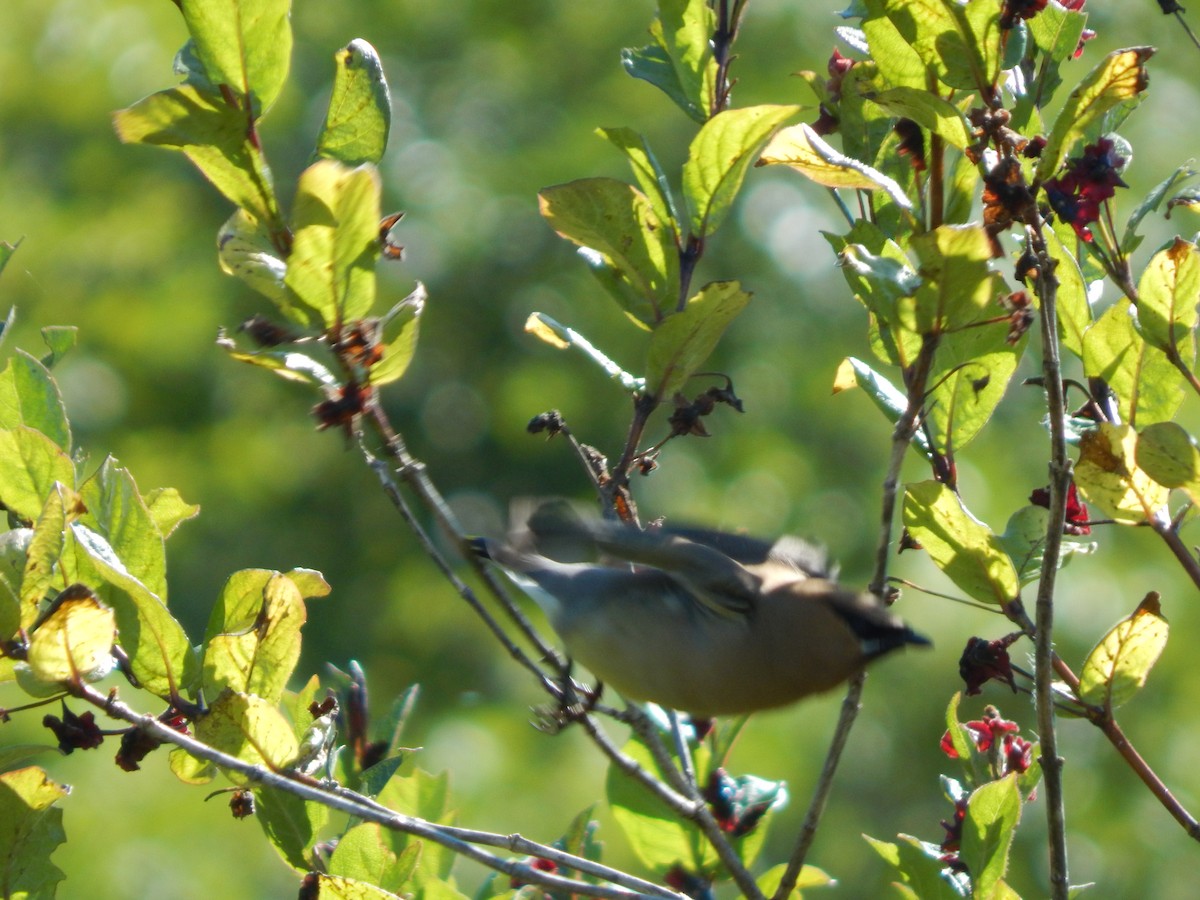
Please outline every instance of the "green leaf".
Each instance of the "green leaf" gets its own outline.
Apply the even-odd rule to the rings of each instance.
[[[246,117],[237,109],[200,92],[195,86],[185,85],[148,96],[134,105],[115,114],[114,123],[119,139],[126,143],[142,143],[181,151],[222,194],[236,206],[244,208],[258,221],[265,222],[272,233],[283,232],[283,225],[269,172],[261,154],[248,140]]]
[[[1048,4],[1037,15],[1026,21],[1026,25],[1035,45],[1039,50],[1048,55],[1053,62],[1063,62],[1073,55],[1078,46],[1087,18],[1087,14],[1077,10],[1068,10],[1058,4]]]
[[[1110,711],[1131,699],[1144,685],[1151,670],[1158,660],[1167,642],[1169,627],[1161,612],[1158,593],[1150,592],[1142,601],[1132,615],[1120,622],[1105,635],[1088,656],[1081,673],[1079,695],[1082,700]]]
[[[424,310],[427,295],[424,286],[418,282],[416,289],[396,305],[383,320],[381,340],[382,356],[371,368],[369,374],[369,383],[378,386],[398,380],[406,371],[415,353],[421,316]]]
[[[1191,165],[1185,164],[1176,169],[1169,177],[1154,188],[1134,210],[1130,215],[1120,245],[1121,252],[1128,255],[1140,244],[1142,238],[1138,233],[1138,227],[1145,216],[1159,208],[1166,197],[1177,185],[1194,177],[1198,173]]]
[[[421,860],[424,843],[406,834],[386,829],[376,823],[362,823],[351,828],[342,835],[329,860],[329,875],[346,877],[369,883],[391,893],[399,893],[408,886]]]
[[[810,888],[831,887],[837,884],[835,880],[820,868],[806,864],[801,869],[794,888],[786,897],[800,900],[803,891]],[[765,896],[773,898],[788,866],[781,864],[773,867],[758,877],[756,883]]]
[[[919,261],[918,269],[923,280],[911,299],[900,304],[900,320],[907,328],[920,334],[941,333],[970,326],[994,313],[993,299],[1005,292],[1003,280],[990,269],[991,245],[983,228],[979,225],[959,226],[943,226],[913,237],[912,247]]]
[[[255,816],[267,837],[283,860],[299,872],[306,873],[313,868],[314,862],[310,851],[321,835],[321,830],[328,820],[329,810],[324,804],[305,800],[289,792],[273,788],[259,788],[254,791],[256,806]]]
[[[199,505],[186,503],[176,488],[157,488],[149,491],[143,499],[148,512],[158,531],[164,539],[168,538],[180,524],[197,516],[200,510]]]
[[[615,277],[629,287],[631,300],[623,308],[633,319],[649,324],[656,322],[676,303],[679,290],[679,255],[669,228],[660,221],[647,197],[632,185],[608,178],[589,178],[546,188],[539,192],[539,210],[548,223],[560,236],[599,255],[605,264],[611,267]]]
[[[317,152],[319,156],[337,160],[349,166],[355,166],[366,162],[378,164],[386,148],[391,118],[391,100],[381,61],[375,49],[366,40],[356,39],[336,53],[334,58],[336,69],[333,88],[327,115],[318,141]]]
[[[627,72],[633,77],[647,81],[666,93],[675,103],[697,122],[705,122],[713,110],[717,65],[712,55],[710,40],[715,28],[715,16],[705,0],[658,0],[658,16],[649,29],[654,43],[643,48],[622,50],[622,62]]]
[[[966,447],[980,432],[1000,403],[1016,370],[1026,343],[1024,334],[1016,343],[1009,343],[1007,322],[999,322],[968,328],[945,335],[939,345],[928,380],[935,386],[929,391],[927,405],[934,445],[941,453],[952,454]]]
[[[38,767],[29,767],[0,774],[0,883],[4,886],[5,896],[27,900],[53,900],[57,884],[65,878],[64,873],[50,861],[51,854],[67,839],[62,824],[62,810],[54,804],[67,795],[69,789],[50,780],[46,772]]]
[[[899,86],[877,94],[868,98],[883,108],[892,116],[911,119],[929,131],[942,137],[948,145],[961,150],[973,144],[971,129],[961,111],[954,105],[929,91],[907,86]]]
[[[63,575],[57,569],[63,550],[68,517],[73,521],[82,505],[73,490],[57,484],[49,495],[29,538],[20,586],[20,625],[24,628],[30,627],[38,616],[43,599],[55,592],[55,586],[63,584]]]
[[[285,283],[327,329],[352,322],[368,314],[375,301],[375,262],[379,252],[380,182],[377,170],[370,164],[349,168],[333,160],[321,160],[309,167],[300,176],[293,212],[293,246],[288,260]]]
[[[1129,299],[1122,299],[1106,310],[1084,334],[1083,363],[1087,376],[1103,378],[1114,393],[1122,418],[1132,425],[1145,425],[1172,419],[1184,399],[1184,387],[1174,367],[1163,352],[1148,343],[1139,329]]]
[[[648,199],[659,221],[672,230],[674,238],[678,242],[679,217],[667,177],[645,138],[630,128],[598,128],[597,132],[620,150],[628,159],[636,182]]]
[[[962,900],[963,894],[956,890],[946,878],[946,869],[939,859],[936,845],[927,845],[912,836],[901,834],[899,842],[894,844],[863,836],[881,857],[895,868],[906,884],[914,889],[910,896],[926,900]]]
[[[165,549],[163,538],[143,500],[130,472],[118,466],[112,457],[108,457],[80,489],[80,497],[87,510],[79,520],[104,538],[129,574],[165,602],[167,594]]]
[[[0,272],[2,272],[10,259],[21,242],[19,241],[15,244],[4,241],[0,241]],[[0,331],[0,339],[11,325],[15,311],[15,307],[10,309],[4,326]]]
[[[884,376],[862,361],[852,357],[848,357],[840,364],[833,391],[838,393],[853,386],[863,389],[891,423],[895,424],[906,409],[908,404],[905,395]],[[924,434],[919,431],[914,435],[914,442],[923,452],[928,453],[929,446]]]
[[[8,510],[27,521],[33,521],[41,513],[45,500],[58,482],[72,488],[75,481],[74,465],[70,458],[52,439],[28,426],[23,425],[0,430],[0,500]]]
[[[46,369],[52,369],[76,345],[78,336],[78,328],[74,326],[46,326],[41,329],[41,334],[44,342],[50,350],[49,354],[42,358],[41,363]]]
[[[116,626],[113,611],[103,604],[87,589],[77,585],[71,596],[61,601],[31,634],[27,660],[33,677],[45,683],[72,683],[78,680],[92,682],[104,677],[112,671],[114,664],[112,650],[115,640]]]
[[[889,86],[905,86],[924,91],[928,85],[926,63],[900,31],[889,11],[889,0],[863,0],[868,12],[862,22],[862,28],[871,52],[870,57]]]
[[[311,871],[305,878],[305,886],[311,886],[313,900],[400,900],[397,896],[370,883],[340,876],[329,875]]]
[[[1159,516],[1165,508],[1169,497],[1169,489],[1158,483],[1138,467],[1136,459],[1137,434],[1132,426],[1101,423],[1097,428],[1082,435],[1079,443],[1080,457],[1075,467],[1075,482],[1087,500],[1097,506],[1107,516],[1125,524],[1140,524]]]
[[[867,4],[874,18],[880,10],[891,20],[899,34],[929,69],[947,86],[958,89],[974,89],[987,99],[999,75],[1000,51],[999,5],[985,3],[963,4],[953,0],[883,0],[882,6],[873,2]],[[922,84],[911,84],[919,89]]]
[[[1148,426],[1138,436],[1135,455],[1136,465],[1156,482],[1164,487],[1183,489],[1194,504],[1200,505],[1200,449],[1193,438],[1180,426],[1173,422],[1164,422]]]
[[[396,776],[389,780],[377,798],[380,803],[402,814],[421,818],[434,823],[451,824],[456,816],[448,807],[449,800],[448,775],[444,773],[435,776],[418,769],[405,776]],[[456,856],[449,848],[430,842],[424,842],[421,853],[421,863],[414,875],[414,884],[424,887],[449,878]]]
[[[258,117],[271,106],[286,81],[292,44],[292,33],[288,19],[292,0],[181,0],[179,5],[192,36],[195,52],[211,84],[226,86],[242,99],[249,97],[254,115]]]
[[[1186,367],[1191,369],[1195,361],[1195,332],[1197,324],[1197,303],[1200,296],[1200,258],[1195,244],[1176,237],[1170,246],[1157,253],[1146,266],[1138,285],[1138,321],[1142,334],[1151,345],[1167,353],[1175,353]]]
[[[962,697],[962,691],[956,691],[948,704],[945,715],[946,728],[953,748],[958,757],[966,767],[971,767],[977,755],[973,743],[969,738],[958,716],[958,711]],[[970,772],[968,776],[977,775],[977,772]]]
[[[1021,811],[1021,796],[1017,787],[1015,774],[1010,774],[999,780],[987,783],[973,791],[969,798],[962,833],[960,856],[971,874],[975,897],[991,899],[1007,868],[1009,853]]]
[[[707,285],[691,299],[683,311],[670,316],[656,328],[651,338],[647,361],[647,388],[660,400],[670,400],[709,357],[727,327],[749,302],[751,294],[742,290],[738,282],[714,282]]]
[[[218,260],[222,271],[238,278],[260,294],[271,300],[283,315],[306,328],[317,327],[320,323],[300,301],[286,284],[287,265],[266,226],[244,209],[239,209],[221,226],[217,236]]]
[[[765,147],[756,165],[787,165],[819,185],[835,189],[882,190],[900,207],[911,210],[912,205],[901,186],[892,179],[866,164],[840,153],[820,138],[810,126],[804,123],[780,130]]]
[[[64,565],[73,573],[73,579],[91,585],[116,614],[120,643],[130,658],[132,671],[145,690],[164,699],[193,692],[199,681],[198,659],[181,625],[173,618],[160,597],[151,591],[128,571],[106,539],[78,521],[69,527],[63,554]]]
[[[610,765],[607,778],[606,793],[615,820],[627,839],[633,852],[646,867],[657,872],[665,872],[677,863],[690,872],[701,872],[711,869],[717,862],[715,851],[699,835],[694,826],[679,819],[661,802],[614,765]],[[658,777],[662,775],[649,750],[640,739],[634,738],[622,748],[622,752]]]
[[[717,230],[729,211],[749,168],[762,148],[780,126],[800,111],[800,106],[780,105],[762,105],[722,111],[707,121],[690,144],[688,158],[683,167],[683,190],[690,214],[690,226],[693,237],[703,238]]]
[[[49,586],[38,592],[28,607],[29,615],[26,621],[22,620],[22,605],[21,601],[23,582],[34,535],[33,528],[17,528],[0,533],[0,644],[14,636],[19,628],[31,624],[36,617],[38,603],[45,594]],[[6,673],[0,668],[0,676]]]
[[[1020,587],[1017,571],[996,535],[967,511],[956,494],[949,487],[934,481],[906,485],[903,515],[905,526],[926,551],[937,566],[960,588],[972,597],[982,602],[1003,605],[1019,597]]]
[[[1084,335],[1092,322],[1092,314],[1087,293],[1087,287],[1078,262],[1053,229],[1044,229],[1047,251],[1050,257],[1056,260],[1055,276],[1058,281],[1056,296],[1056,311],[1061,344],[1082,359]]]
[[[338,378],[323,364],[305,352],[265,350],[246,352],[238,350],[233,340],[222,333],[218,335],[217,344],[221,349],[225,350],[232,359],[267,369],[285,380],[320,387],[337,387]]]
[[[221,751],[252,765],[262,766],[270,770],[283,771],[294,761],[299,748],[294,732],[276,707],[260,697],[226,691],[215,698],[206,713],[194,721],[197,738]],[[234,771],[226,771],[226,775],[236,784],[247,784],[246,776]]]
[[[243,570],[230,577],[212,613],[204,650],[202,683],[206,696],[214,696],[226,688],[238,693],[255,694],[270,703],[278,703],[299,658],[301,643],[301,628],[306,620],[306,608],[299,588],[285,575],[264,570]]]
[[[45,366],[23,350],[18,349],[0,374],[0,428],[13,428],[27,426],[43,434],[65,451],[71,450],[71,434],[61,394],[55,381]]]
[[[1071,93],[1055,121],[1036,169],[1036,181],[1043,182],[1054,174],[1071,148],[1101,116],[1118,104],[1136,97],[1147,88],[1148,78],[1144,65],[1155,51],[1150,47],[1138,47],[1112,52],[1093,69]]]

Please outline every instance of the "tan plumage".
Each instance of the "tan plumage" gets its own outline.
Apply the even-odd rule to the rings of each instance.
[[[507,570],[542,606],[572,657],[626,697],[660,704],[699,715],[736,714],[780,706],[839,685],[873,659],[903,645],[927,643],[871,595],[842,588],[821,551],[793,537],[770,543],[738,535],[702,530],[637,529],[613,522],[584,519],[559,502],[541,505],[509,535],[508,542],[480,541],[479,550]],[[563,561],[600,554],[600,561]]]

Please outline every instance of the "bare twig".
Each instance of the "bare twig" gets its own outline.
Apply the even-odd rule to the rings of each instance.
[[[389,810],[368,798],[342,788],[323,785],[305,776],[278,772],[242,760],[214,748],[161,722],[153,715],[139,713],[116,698],[115,692],[106,696],[85,683],[71,685],[71,693],[113,717],[128,722],[159,741],[180,747],[193,756],[240,775],[250,783],[287,792],[304,800],[318,803],[356,818],[419,837],[447,847],[461,855],[526,882],[596,897],[617,898],[661,897],[683,900],[682,895],[624,873],[560,851],[554,851],[563,864],[618,884],[634,885],[632,889],[599,885],[550,874],[515,860],[503,858],[479,849],[475,844],[504,847],[523,846],[520,835],[505,836],[443,826]]]
[[[907,450],[922,416],[928,378],[939,341],[937,334],[924,335],[922,347],[906,379],[908,387],[908,406],[898,420],[893,431],[892,450],[883,486],[882,510],[875,569],[869,590],[882,598],[886,584],[888,563],[902,463]],[[784,874],[772,900],[781,900],[789,896],[797,881],[817,831],[848,736],[861,705],[861,698],[866,678],[865,670],[850,681],[831,743],[806,816]]]

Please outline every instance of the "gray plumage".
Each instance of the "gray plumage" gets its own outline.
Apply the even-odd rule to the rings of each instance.
[[[792,536],[772,542],[712,530],[656,528],[641,530],[618,523],[580,516],[563,502],[548,502],[521,516],[506,542],[480,540],[479,550],[507,571],[540,604],[572,657],[629,699],[654,702],[698,715],[736,714],[780,706],[839,685],[873,659],[907,644],[928,644],[872,595],[843,588],[833,580],[837,572],[820,549]]]

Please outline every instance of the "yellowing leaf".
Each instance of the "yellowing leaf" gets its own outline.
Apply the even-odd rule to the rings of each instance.
[[[691,299],[683,311],[670,316],[656,328],[651,339],[647,363],[647,385],[660,400],[669,400],[683,387],[687,380],[709,357],[724,331],[750,300],[751,294],[742,290],[738,282],[715,282],[707,285]]]
[[[1080,439],[1080,458],[1075,468],[1075,481],[1087,500],[1097,506],[1108,516],[1122,523],[1139,524],[1147,521],[1161,512],[1168,500],[1169,490],[1155,481],[1139,467],[1136,461],[1137,434],[1131,426],[1101,423],[1096,430],[1087,432]]]
[[[769,165],[782,164],[791,167],[819,185],[835,188],[885,191],[896,204],[905,209],[911,209],[912,205],[901,187],[894,180],[864,163],[844,155],[822,140],[808,124],[802,124],[781,129],[763,150],[757,165]]]
[[[1137,465],[1151,478],[1159,484],[1168,488],[1179,488],[1185,491],[1194,504],[1200,504],[1200,449],[1193,438],[1178,424],[1171,422],[1163,422],[1148,426],[1138,436],[1135,456]]]
[[[1144,685],[1149,673],[1165,648],[1169,627],[1161,612],[1158,593],[1150,592],[1131,616],[1116,625],[1097,645],[1088,656],[1080,676],[1080,697],[1085,701],[1110,710],[1132,698]]]
[[[1019,597],[1020,587],[1017,571],[1011,559],[1003,549],[1000,538],[967,511],[956,494],[949,488],[939,482],[927,481],[906,486],[903,516],[905,526],[943,572],[961,589],[982,602],[1003,605]]]
[[[352,166],[367,162],[378,164],[385,150],[390,126],[391,110],[390,95],[379,56],[370,43],[356,38],[335,54],[336,73],[327,115],[319,140],[317,151],[320,156],[335,159]]]
[[[114,612],[102,604],[91,590],[77,583],[68,588],[56,601],[52,612],[37,626],[30,637],[28,661],[32,675],[44,682],[96,681],[109,673],[113,666],[112,648],[115,641],[116,629]]]
[[[1100,116],[1121,102],[1132,99],[1145,90],[1148,83],[1145,63],[1155,51],[1153,47],[1136,47],[1112,52],[1094,68],[1072,92],[1058,115],[1041,156],[1036,172],[1036,180],[1042,182],[1052,176],[1074,144]]]

